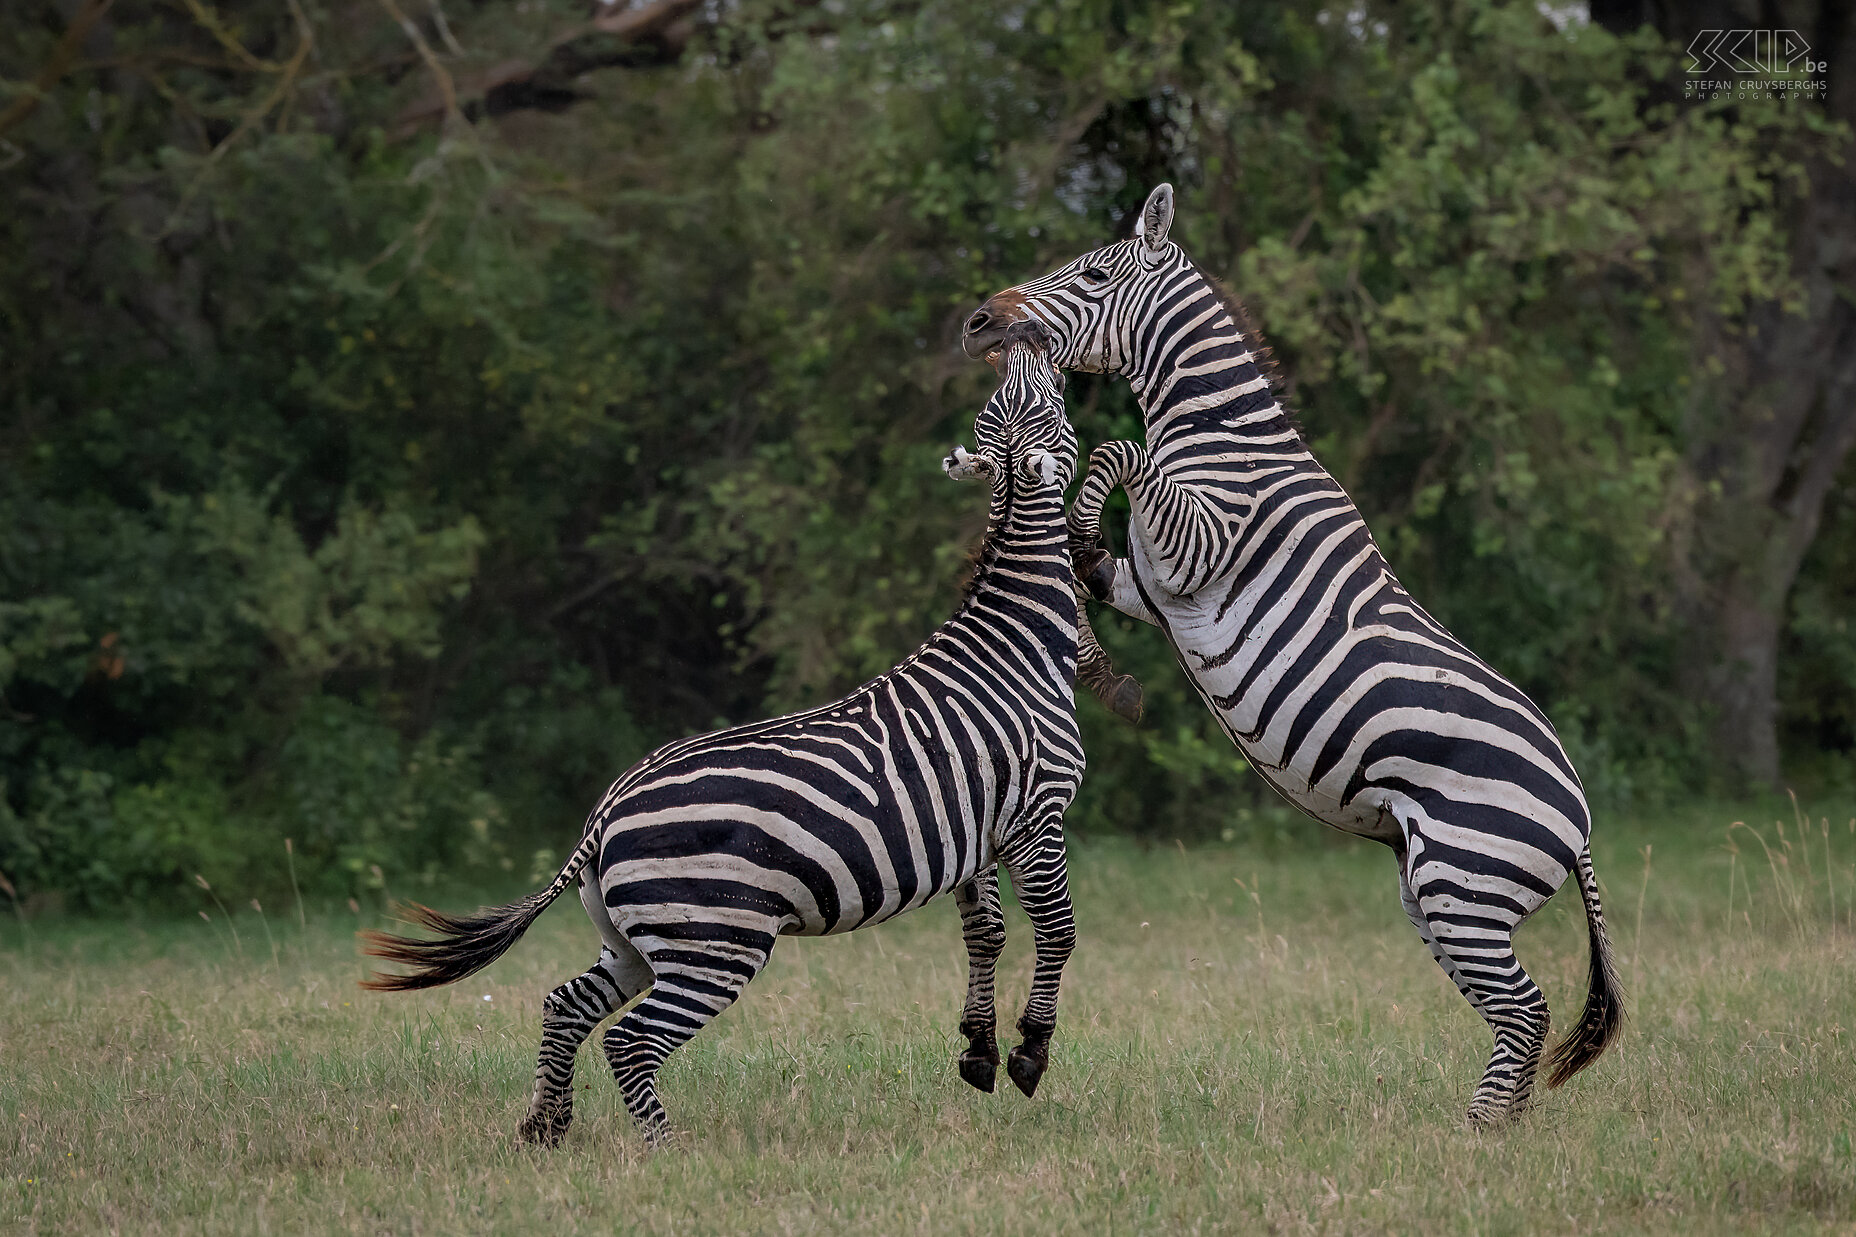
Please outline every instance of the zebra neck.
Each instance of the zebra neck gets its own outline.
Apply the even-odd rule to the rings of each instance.
[[[1259,450],[1274,454],[1302,449],[1300,438],[1272,391],[1270,379],[1218,293],[1195,269],[1189,268],[1177,294],[1168,296],[1156,311],[1145,338],[1142,361],[1130,369],[1128,380],[1143,410],[1149,449],[1162,456],[1168,447],[1202,440],[1207,436],[1239,440],[1238,450]]]
[[[993,495],[987,529],[962,606],[949,625],[975,614],[1003,609],[1021,610],[1027,601],[1048,606],[1052,595],[1067,600],[1073,596],[1073,577],[1067,549],[1067,533],[1061,496],[1053,491],[1028,497],[1019,490],[1023,482],[1014,477],[1007,479]],[[1055,606],[1059,625],[1074,642],[1076,630],[1074,604]]]

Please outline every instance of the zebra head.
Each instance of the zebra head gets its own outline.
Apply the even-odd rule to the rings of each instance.
[[[962,346],[971,358],[988,357],[1001,347],[1012,324],[1028,320],[1039,322],[1051,335],[1050,360],[1060,368],[1109,373],[1130,373],[1138,368],[1138,328],[1150,318],[1149,310],[1192,266],[1178,245],[1166,240],[1174,212],[1173,187],[1163,182],[1148,195],[1132,238],[1084,254],[1051,274],[992,295],[967,319]]]
[[[1064,411],[1062,395],[1066,381],[1052,363],[1048,333],[1035,321],[1027,319],[1013,324],[999,334],[997,368],[1003,381],[975,420],[976,454],[957,447],[942,462],[948,477],[958,480],[979,478],[994,481],[1014,466],[1025,481],[1044,486],[1055,485],[1060,495],[1074,477],[1078,442]]]

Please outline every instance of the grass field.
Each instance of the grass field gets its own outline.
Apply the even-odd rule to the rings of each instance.
[[[1142,850],[1126,843],[1079,843],[1072,861],[1082,940],[1069,972],[1052,1066],[1036,1099],[969,1091],[954,1073],[964,963],[952,903],[843,939],[786,941],[743,1000],[666,1066],[662,1095],[682,1133],[672,1149],[650,1154],[628,1121],[594,1044],[581,1054],[579,1117],[563,1148],[549,1154],[517,1146],[545,992],[593,958],[594,934],[568,898],[503,961],[461,987],[420,995],[362,994],[352,932],[375,916],[313,915],[299,928],[294,907],[124,928],[73,919],[9,925],[0,941],[0,1118],[6,1122],[0,1229],[21,1232],[671,1233],[1849,1231],[1856,1220],[1856,953],[1856,838],[1849,805],[1825,805],[1809,819],[1730,830],[1736,811],[1699,809],[1651,824],[1601,819],[1596,858],[1633,1015],[1621,1047],[1515,1124],[1492,1133],[1469,1133],[1460,1118],[1490,1046],[1486,1031],[1432,963],[1400,911],[1388,852],[1368,844],[1309,842]],[[1570,886],[1522,931],[1519,950],[1566,1026],[1582,1000],[1587,945]],[[1002,998],[1011,1018],[1028,977],[1029,927],[1014,909]]]

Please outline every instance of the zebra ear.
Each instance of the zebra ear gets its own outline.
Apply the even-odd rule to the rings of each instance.
[[[1157,252],[1164,246],[1174,213],[1174,190],[1170,183],[1162,183],[1153,189],[1142,208],[1136,237],[1150,253]]]

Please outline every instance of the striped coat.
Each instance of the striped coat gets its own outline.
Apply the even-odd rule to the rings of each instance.
[[[674,742],[650,754],[617,780],[594,809],[573,855],[548,887],[518,902],[459,918],[416,907],[409,914],[437,938],[370,937],[370,952],[414,969],[369,981],[377,989],[420,988],[459,980],[501,955],[548,904],[574,882],[604,944],[598,962],[545,1001],[542,1047],[524,1138],[553,1145],[571,1122],[574,1055],[597,1024],[643,993],[606,1033],[604,1047],[630,1113],[653,1140],[669,1128],[654,1082],[662,1060],[736,999],[783,935],[826,935],[878,923],[952,892],[959,903],[971,964],[962,1077],[991,1091],[996,1061],[991,975],[1004,938],[996,876],[1000,864],[1013,876],[1036,934],[1036,972],[1007,1073],[1030,1095],[1046,1065],[1061,972],[1073,941],[1061,822],[1085,767],[1072,694],[1078,658],[1078,610],[1066,537],[1062,495],[1075,467],[1075,439],[1061,413],[1060,382],[1034,329],[1013,338],[1002,365],[1006,378],[976,423],[979,453],[949,456],[948,473],[991,482],[990,524],[972,582],[957,613],[899,665],[840,700],[795,714]]]
[[[1396,579],[1347,494],[1311,455],[1273,391],[1264,350],[1213,285],[1166,235],[1172,216],[1172,189],[1163,185],[1148,200],[1135,236],[991,298],[968,320],[967,349],[984,356],[1011,323],[1032,319],[1050,331],[1058,364],[1124,375],[1142,405],[1147,441],[1097,447],[1070,516],[1079,572],[1095,596],[1163,630],[1191,683],[1257,772],[1292,803],[1330,826],[1386,843],[1397,855],[1402,903],[1433,956],[1493,1029],[1495,1049],[1468,1111],[1475,1123],[1502,1118],[1527,1104],[1548,1028],[1547,1002],[1512,952],[1513,930],[1573,875],[1587,911],[1592,957],[1589,998],[1580,1024],[1555,1052],[1554,1086],[1597,1057],[1623,1017],[1589,850],[1590,819],[1579,780],[1548,719],[1521,691],[1467,649],[1417,604]],[[1126,488],[1132,511],[1127,558],[1114,559],[1099,547],[1102,503],[1116,486]]]

